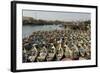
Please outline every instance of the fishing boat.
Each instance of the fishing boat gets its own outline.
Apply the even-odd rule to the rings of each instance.
[[[84,57],[86,53],[86,51],[81,44],[78,44],[79,48],[79,52],[81,57]]]
[[[22,51],[23,51],[23,62],[27,62],[28,55],[26,49],[24,47]]]
[[[45,59],[47,55],[47,49],[43,44],[43,47],[39,49],[39,53],[37,59],[36,58],[37,62],[41,62],[46,60]]]
[[[30,62],[34,62],[38,54],[38,49],[37,51],[36,47],[34,43],[32,47],[29,51],[29,54],[28,59]]]
[[[64,56],[67,58],[71,57],[70,56],[70,49],[69,48],[65,43],[63,48],[64,50]]]
[[[54,59],[56,52],[56,50],[52,42],[48,48],[48,53],[46,59],[48,61],[50,61]]]
[[[61,60],[64,54],[63,48],[61,46],[61,42],[59,42],[56,48],[57,52],[56,50],[56,60],[59,60],[57,61]]]

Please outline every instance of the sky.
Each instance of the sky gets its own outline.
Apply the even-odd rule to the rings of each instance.
[[[67,21],[81,21],[90,20],[91,18],[91,14],[89,13],[84,13],[80,12],[82,13],[76,12],[63,12],[49,11],[42,11],[28,10],[23,10],[23,16],[32,17],[36,19],[49,20],[54,20]]]

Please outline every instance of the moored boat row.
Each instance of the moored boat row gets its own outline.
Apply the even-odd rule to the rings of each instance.
[[[87,30],[79,30],[67,29],[61,30],[45,31],[41,31],[33,32],[30,36],[23,39],[23,61],[24,63],[29,62],[38,62],[53,61],[57,61],[72,60],[87,60],[91,59],[91,40],[90,35],[91,37],[90,28]]]
[[[90,50],[86,51],[88,50],[83,48],[82,47],[79,43],[78,47],[75,45],[74,44],[72,48],[69,48],[66,44],[62,45],[64,46],[62,47],[61,43],[58,43],[57,47],[53,45],[55,44],[51,43],[48,45],[49,44],[44,45],[43,43],[43,46],[39,48],[40,47],[35,47],[38,45],[32,45],[32,48],[29,50],[28,51],[25,47],[23,50],[23,62],[37,62],[52,61],[58,61],[66,59],[67,61],[67,59],[70,60],[77,60],[82,59],[87,60],[85,59],[90,59]]]

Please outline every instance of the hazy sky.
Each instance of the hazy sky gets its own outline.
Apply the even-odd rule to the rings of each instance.
[[[32,10],[34,11],[30,10],[23,10],[23,16],[33,17],[33,18],[47,20],[55,20],[68,21],[77,21],[81,20],[79,21],[90,20],[91,18],[91,14],[90,13],[86,13],[72,12],[61,12],[47,11],[36,11]]]

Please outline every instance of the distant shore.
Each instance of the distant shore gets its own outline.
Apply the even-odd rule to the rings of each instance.
[[[24,15],[22,21],[23,19],[22,23],[23,21],[23,25],[54,25],[52,24],[56,25],[60,24],[65,25],[72,25],[85,24],[90,24],[90,20],[84,21],[76,21],[78,22],[70,21],[66,21],[54,20],[55,21],[51,20],[46,20],[40,19],[36,19],[32,17],[26,17]]]

